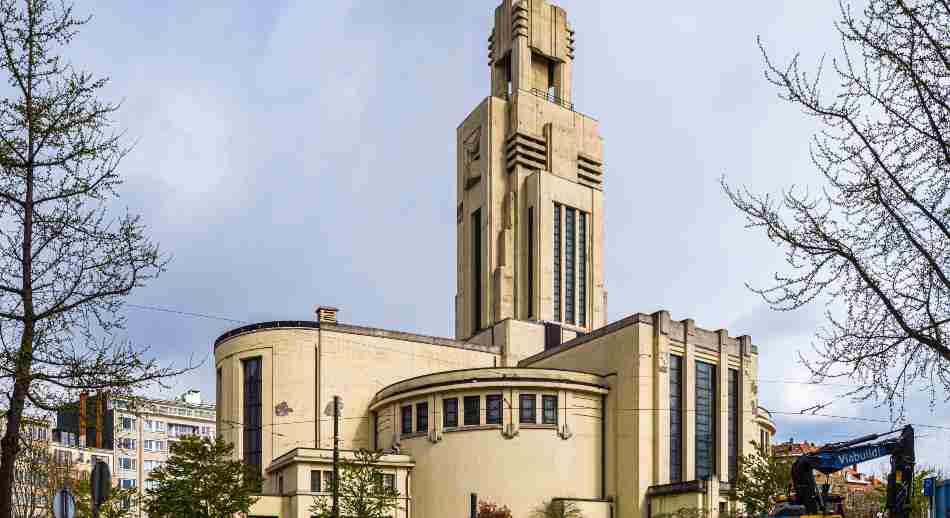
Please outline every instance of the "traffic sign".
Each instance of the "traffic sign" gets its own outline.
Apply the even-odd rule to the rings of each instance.
[[[76,512],[75,498],[74,497],[67,488],[62,488],[55,494],[53,505],[54,503],[53,509],[55,518],[75,518]]]

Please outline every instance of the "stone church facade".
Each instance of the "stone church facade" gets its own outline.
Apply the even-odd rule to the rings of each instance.
[[[588,518],[644,518],[689,507],[719,511],[733,508],[730,495],[739,457],[775,434],[775,426],[757,398],[758,350],[749,337],[698,328],[692,320],[672,321],[668,312],[638,313],[608,324],[603,271],[603,199],[605,170],[598,121],[576,111],[571,100],[574,35],[563,9],[542,0],[506,0],[495,10],[495,25],[489,40],[491,92],[457,128],[457,277],[455,338],[445,338],[344,324],[335,308],[320,307],[314,321],[268,321],[229,331],[216,340],[218,433],[236,445],[235,454],[264,476],[263,496],[251,513],[259,517],[306,518],[315,497],[328,494],[334,424],[324,411],[336,395],[343,399],[339,441],[345,459],[358,449],[382,450],[383,483],[400,491],[398,518],[435,518],[468,516],[473,498],[506,505],[520,518],[550,499],[574,500]]]

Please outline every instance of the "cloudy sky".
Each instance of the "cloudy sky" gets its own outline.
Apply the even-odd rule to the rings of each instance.
[[[245,321],[310,318],[317,304],[337,305],[345,322],[451,337],[455,278],[455,127],[489,92],[486,42],[496,1],[251,1],[79,2],[76,8],[94,17],[68,54],[75,64],[112,79],[106,94],[124,103],[118,123],[138,145],[124,163],[123,204],[144,216],[153,236],[173,258],[168,273],[131,297],[130,303]],[[601,120],[606,162],[606,273],[611,321],[632,313],[668,309],[676,319],[694,318],[699,326],[750,335],[759,347],[762,404],[778,412],[796,412],[849,387],[804,385],[807,375],[797,361],[799,351],[807,351],[824,307],[816,305],[793,313],[772,313],[744,284],[763,284],[783,262],[782,254],[761,235],[747,229],[718,186],[719,175],[760,192],[817,181],[807,155],[814,123],[780,100],[763,78],[757,34],[780,62],[799,50],[806,64],[837,50],[834,2],[649,2],[561,0],[576,31],[575,102],[578,110]],[[212,340],[239,323],[129,307],[129,335],[169,362],[191,354],[205,365],[176,381],[165,397],[195,387],[213,395]],[[779,439],[840,440],[889,427],[885,423],[777,414]],[[947,449],[934,447],[950,440],[950,406],[929,407],[926,397],[911,400],[910,420],[946,428],[919,428],[921,461],[950,468]],[[887,418],[887,410],[844,400],[825,412],[855,418]]]

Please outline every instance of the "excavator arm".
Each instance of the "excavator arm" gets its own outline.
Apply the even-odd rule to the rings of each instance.
[[[813,472],[817,471],[827,475],[839,471],[847,466],[891,455],[891,473],[888,477],[887,496],[887,506],[890,518],[908,518],[911,510],[911,489],[915,463],[913,427],[908,425],[901,429],[899,437],[873,443],[869,442],[893,433],[867,435],[850,441],[828,444],[811,453],[802,455],[796,460],[792,467],[792,483],[794,487],[796,504],[804,506],[807,515],[828,514],[826,494],[819,489]]]

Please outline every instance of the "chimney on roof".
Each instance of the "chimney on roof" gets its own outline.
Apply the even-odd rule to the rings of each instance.
[[[321,306],[317,308],[316,313],[318,322],[323,323],[334,324],[338,323],[337,316],[339,309],[335,307],[327,306]]]

